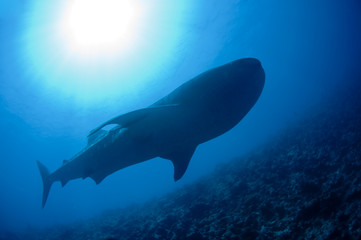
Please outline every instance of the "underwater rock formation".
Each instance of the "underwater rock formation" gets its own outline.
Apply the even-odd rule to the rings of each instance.
[[[197,182],[162,198],[148,203],[146,205],[111,211],[97,218],[66,227],[58,228],[54,227],[40,232],[25,234],[21,239],[119,239],[192,239],[196,240],[209,239],[361,239],[361,113],[360,88],[350,88],[348,93],[342,92],[331,101],[321,106],[294,127],[285,131],[269,143],[257,149],[252,153],[225,164],[210,176],[205,177]]]

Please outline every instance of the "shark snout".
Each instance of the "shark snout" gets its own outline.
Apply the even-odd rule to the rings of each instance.
[[[254,58],[246,58],[242,60],[244,60],[244,62],[245,62],[249,65],[250,65],[256,68],[261,67],[261,63],[258,59]]]
[[[254,58],[243,58],[232,62],[231,67],[232,76],[236,79],[245,79],[250,83],[263,86],[265,79],[265,73],[260,61],[258,59]]]

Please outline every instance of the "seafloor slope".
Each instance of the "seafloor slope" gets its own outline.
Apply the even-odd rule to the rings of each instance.
[[[121,210],[112,211],[92,220],[69,226],[55,227],[37,232],[29,232],[20,239],[67,239],[71,240],[92,239],[265,239],[361,239],[361,111],[360,90],[356,87],[351,87],[339,93],[329,101],[310,113],[307,119],[300,121],[292,128],[285,131],[270,142],[251,153],[221,166],[216,172],[191,185],[169,195],[141,206],[136,206]]]

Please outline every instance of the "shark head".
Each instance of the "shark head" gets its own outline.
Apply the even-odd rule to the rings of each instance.
[[[236,79],[239,85],[242,85],[243,87],[248,86],[251,88],[258,89],[263,89],[263,88],[265,81],[265,73],[260,61],[258,59],[252,58],[242,58],[244,59],[239,59],[229,63],[229,65],[230,71],[229,69],[231,79]]]
[[[236,60],[216,69],[218,71],[219,85],[214,84],[217,89],[222,87],[223,91],[219,91],[220,95],[216,98],[221,102],[223,108],[239,109],[232,112],[241,114],[243,116],[251,109],[259,97],[263,89],[265,82],[265,73],[260,61],[254,58],[244,58]]]

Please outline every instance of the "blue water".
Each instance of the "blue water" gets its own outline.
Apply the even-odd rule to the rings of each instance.
[[[309,109],[325,101],[359,69],[361,58],[361,4],[357,1],[310,1],[262,1],[231,1],[186,1],[182,4],[173,5],[163,0],[138,2],[159,13],[156,19],[139,32],[141,47],[135,47],[129,55],[103,61],[95,56],[91,61],[74,60],[74,55],[64,56],[49,39],[52,35],[51,14],[57,11],[56,2],[44,4],[39,1],[3,0],[0,4],[0,126],[1,132],[0,159],[0,231],[17,231],[28,228],[40,228],[55,224],[69,223],[94,216],[106,210],[146,201],[190,183],[213,170],[219,163],[228,161],[255,148],[306,115]],[[42,184],[35,160],[40,160],[52,171],[58,168],[64,159],[69,159],[85,146],[88,132],[111,117],[151,104],[197,74],[241,57],[256,57],[261,61],[266,73],[266,84],[260,99],[251,111],[235,128],[223,135],[198,147],[183,178],[174,184],[173,177],[173,167],[171,162],[158,158],[121,170],[108,177],[98,186],[91,179],[70,181],[63,189],[59,182],[52,187],[46,208],[41,210]]]

